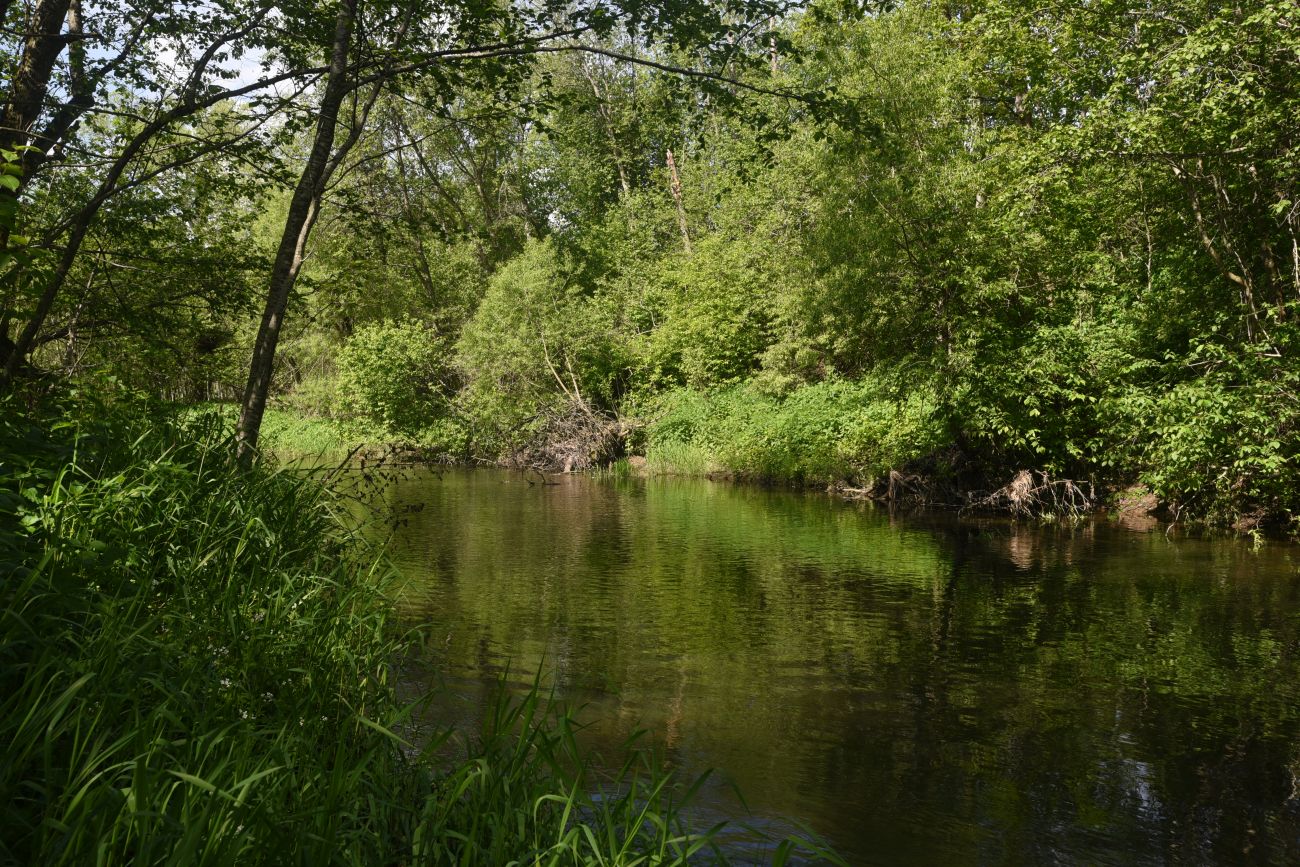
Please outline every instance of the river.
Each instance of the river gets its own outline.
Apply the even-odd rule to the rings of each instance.
[[[1158,528],[1130,529],[1100,520],[1069,528],[959,519],[950,514],[899,515],[822,495],[693,480],[557,477],[549,485],[499,470],[417,471],[390,481],[383,495],[402,521],[389,549],[406,580],[402,615],[428,627],[428,648],[403,668],[408,688],[441,687],[436,713],[468,727],[505,669],[521,690],[540,665],[562,698],[582,706],[590,743],[606,750],[640,726],[687,779],[713,768],[696,806],[701,821],[729,814],[766,833],[784,833],[793,819],[824,836],[853,864],[1150,863],[1300,863],[1300,547],[1171,537]],[[728,840],[742,858],[764,853],[758,837],[738,829]]]

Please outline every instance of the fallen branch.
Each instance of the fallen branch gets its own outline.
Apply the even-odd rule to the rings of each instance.
[[[961,511],[978,510],[1003,511],[1020,517],[1048,515],[1078,517],[1094,510],[1098,504],[1092,483],[1063,479],[1052,479],[1045,471],[1021,470],[1004,486],[985,496],[973,500]]]
[[[627,435],[633,429],[629,422],[596,412],[583,398],[572,396],[561,406],[543,410],[536,420],[540,422],[531,438],[512,453],[506,463],[517,469],[532,470],[542,474],[583,471],[608,464],[622,456]]]

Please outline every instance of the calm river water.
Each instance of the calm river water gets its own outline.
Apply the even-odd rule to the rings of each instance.
[[[826,497],[699,481],[562,477],[543,487],[504,471],[418,472],[391,483],[385,495],[406,519],[390,549],[408,579],[404,614],[431,627],[430,650],[405,668],[408,686],[444,685],[439,713],[469,726],[507,665],[521,688],[540,664],[565,698],[584,705],[594,745],[609,747],[640,726],[687,777],[715,768],[698,804],[701,822],[723,813],[779,834],[790,816],[824,836],[853,864],[1153,863],[1300,863],[1300,547],[1182,539],[1097,522],[1072,530],[959,521],[945,514],[904,518]],[[737,832],[732,842],[742,853],[761,854],[750,836]]]

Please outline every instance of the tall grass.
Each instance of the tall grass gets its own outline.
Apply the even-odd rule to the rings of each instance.
[[[258,442],[264,451],[293,457],[304,456],[344,456],[359,442],[386,440],[379,432],[357,428],[328,417],[306,415],[298,410],[268,407],[264,416]],[[213,416],[221,418],[225,424],[232,425],[238,416],[238,407],[234,404],[209,403],[196,405],[187,411],[188,417]]]
[[[620,771],[600,782],[577,744],[571,723],[535,694],[521,701],[501,700],[455,762],[444,759],[451,734],[410,744],[409,712],[394,697],[390,664],[404,644],[389,618],[388,573],[342,526],[329,492],[305,478],[258,468],[243,474],[231,464],[224,426],[211,416],[142,421],[135,412],[102,407],[32,416],[0,411],[0,742],[0,862],[55,864],[678,864],[702,858],[725,861],[708,834],[689,833],[680,812],[689,792],[676,787],[647,755],[633,750]]]
[[[707,393],[684,389],[664,394],[651,409],[654,419],[644,433],[646,464],[651,473],[690,475],[726,473],[745,478],[792,483],[867,482],[927,455],[945,443],[935,400],[919,387],[907,398],[898,398],[884,384],[868,379],[856,381],[834,380],[803,386],[780,398],[765,394],[748,385]]]
[[[272,860],[292,841],[295,860],[325,863],[370,861],[389,849],[400,830],[381,806],[396,795],[391,781],[405,776],[395,753],[373,724],[385,724],[392,708],[386,661],[394,646],[379,593],[383,576],[353,551],[335,525],[325,498],[307,482],[262,471],[242,475],[230,465],[217,428],[201,420],[185,426],[53,420],[52,436],[32,450],[33,434],[12,418],[4,424],[1,556],[7,574],[0,625],[4,658],[0,737],[7,745],[0,781],[5,856],[26,863],[253,863]]]

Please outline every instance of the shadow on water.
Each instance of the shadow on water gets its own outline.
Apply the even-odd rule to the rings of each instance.
[[[411,691],[441,684],[435,717],[471,725],[499,675],[509,667],[523,687],[543,663],[559,695],[583,709],[590,744],[609,751],[640,726],[687,776],[716,769],[699,802],[707,817],[744,814],[730,785],[739,785],[758,825],[782,833],[782,815],[806,822],[856,863],[1297,863],[1300,858],[1300,548],[1278,544],[1256,550],[1235,541],[1179,540],[1099,522],[1064,528],[959,521],[949,514],[900,518],[826,497],[686,480],[611,480],[571,476],[544,487],[505,472],[479,470],[410,475],[392,482],[384,495],[409,518],[389,547],[406,578],[404,615],[428,626],[429,646],[403,669]]]

